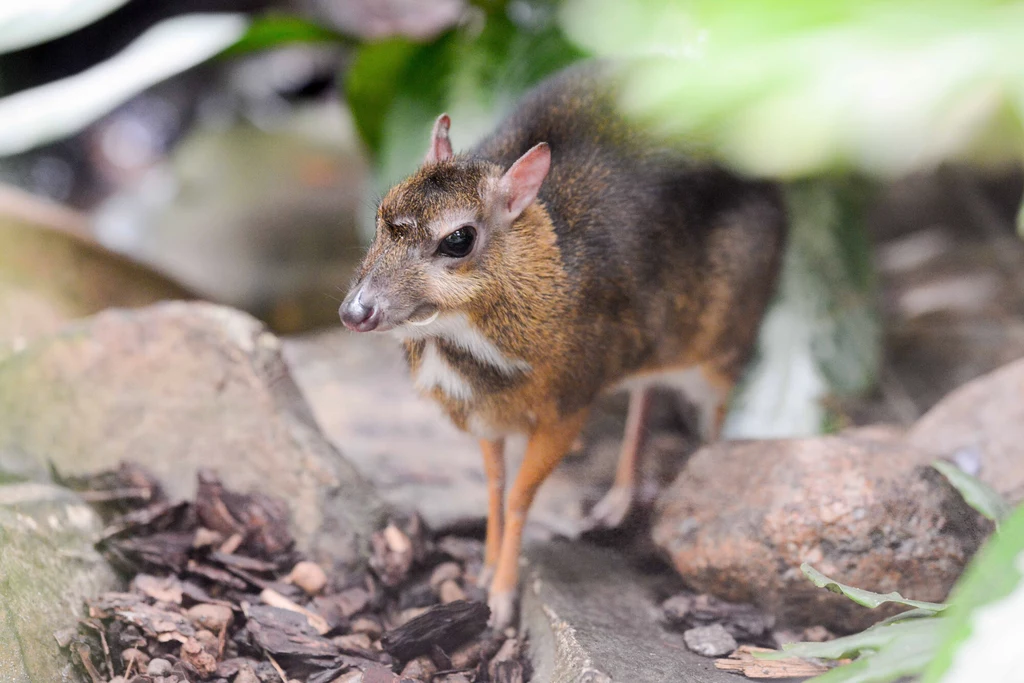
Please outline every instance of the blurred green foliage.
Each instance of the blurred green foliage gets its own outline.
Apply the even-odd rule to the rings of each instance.
[[[749,173],[787,179],[853,169],[879,178],[928,169],[946,160],[968,160],[985,163],[1020,162],[1024,144],[1024,3],[988,0],[830,2],[750,0],[715,2],[707,0],[567,0],[559,17],[569,36],[594,54],[636,59],[631,87],[623,94],[623,108],[654,128]]]
[[[359,132],[377,163],[379,191],[414,170],[424,155],[432,124],[439,114],[446,111],[452,118],[452,137],[457,147],[467,147],[485,134],[527,88],[547,75],[584,56],[583,52],[568,42],[557,25],[551,7],[538,5],[517,15],[504,3],[489,3],[486,9],[476,7],[463,23],[424,45],[399,38],[361,45],[346,76],[346,94]]]
[[[248,53],[297,43],[306,44],[326,43],[330,44],[351,45],[355,43],[352,38],[310,20],[291,15],[272,13],[255,18],[249,25],[244,35],[236,42],[221,53],[219,57],[233,57]]]

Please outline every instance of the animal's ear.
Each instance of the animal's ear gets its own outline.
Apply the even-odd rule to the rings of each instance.
[[[515,220],[536,198],[541,186],[549,171],[551,155],[550,148],[547,143],[542,142],[534,146],[520,157],[499,180],[500,193],[507,203],[504,208],[511,220]]]
[[[434,124],[429,147],[425,159],[425,163],[430,164],[449,159],[454,155],[449,137],[450,117],[446,114],[442,114],[436,120]]]

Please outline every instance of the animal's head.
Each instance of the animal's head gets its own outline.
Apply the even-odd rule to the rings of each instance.
[[[441,313],[460,311],[486,292],[502,263],[503,236],[534,201],[550,166],[550,150],[544,142],[533,147],[507,169],[470,156],[454,156],[448,134],[450,119],[442,114],[435,123],[423,167],[388,192],[376,212],[376,235],[339,310],[345,326],[355,331],[388,330],[404,325],[424,325]]]

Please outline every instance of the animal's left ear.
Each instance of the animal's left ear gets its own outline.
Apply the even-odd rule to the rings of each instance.
[[[541,186],[549,171],[551,158],[550,149],[547,143],[542,142],[534,146],[520,157],[499,180],[499,192],[507,203],[504,208],[511,220],[515,220],[536,198]]]
[[[425,159],[424,163],[430,164],[449,159],[454,155],[449,137],[450,119],[447,114],[442,114],[436,120],[433,129],[430,144]]]

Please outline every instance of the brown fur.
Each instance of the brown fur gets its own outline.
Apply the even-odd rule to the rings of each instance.
[[[434,149],[447,149],[447,120],[423,168],[388,192],[378,211],[377,235],[356,278],[356,284],[385,294],[396,325],[408,318],[421,319],[433,311],[463,314],[504,356],[529,366],[509,372],[483,362],[457,344],[435,341],[438,354],[472,389],[471,400],[454,398],[435,386],[430,392],[460,429],[486,424],[484,450],[492,483],[504,433],[521,432],[532,435],[525,462],[511,493],[504,540],[488,539],[488,561],[499,565],[493,590],[506,593],[514,586],[521,520],[536,488],[569,447],[596,396],[630,376],[698,366],[711,386],[728,393],[751,351],[778,273],[786,220],[778,193],[771,185],[746,181],[712,165],[696,163],[620,119],[613,106],[618,76],[604,67],[587,66],[566,71],[539,86],[488,139],[467,155],[437,157]],[[495,219],[505,198],[495,189],[506,170],[530,148],[544,141],[551,147],[551,166],[536,201],[508,226]],[[472,256],[458,262],[434,256],[441,233],[438,222],[451,215],[467,215],[479,231]],[[420,372],[426,341],[405,341],[406,354],[413,376]],[[489,536],[495,532],[495,497],[492,489]]]

